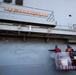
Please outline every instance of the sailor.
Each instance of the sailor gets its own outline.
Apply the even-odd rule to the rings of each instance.
[[[74,51],[70,44],[67,44],[67,50],[66,48],[65,52],[74,52]]]
[[[58,48],[58,45],[56,45],[54,51],[55,49],[55,53],[61,52],[60,48]]]
[[[74,52],[74,51],[70,44],[67,44],[67,50],[66,48],[65,52],[69,52],[70,58],[70,63],[68,63],[68,66],[74,66],[75,65],[75,61],[73,55],[72,57],[72,52]],[[71,67],[70,68],[71,70]]]

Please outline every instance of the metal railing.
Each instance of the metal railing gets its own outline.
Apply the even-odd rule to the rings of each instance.
[[[63,30],[69,30],[76,31],[76,25],[70,25],[72,26],[68,25],[56,25],[56,27],[55,28],[51,28],[50,26],[50,29]],[[25,25],[13,23],[6,23],[0,22],[0,25],[4,25],[13,26],[19,26],[19,25],[23,27],[29,27],[30,25],[26,25],[25,23]],[[49,29],[49,27],[41,26],[37,26],[31,25],[31,29],[32,28],[36,28],[45,29]]]
[[[74,26],[72,25],[58,25],[57,24],[56,29],[62,29],[69,30],[73,30],[74,28]]]

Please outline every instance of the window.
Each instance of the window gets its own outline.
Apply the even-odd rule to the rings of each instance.
[[[4,0],[4,2],[9,3],[13,2],[11,1],[13,0]]]
[[[15,0],[15,4],[19,5],[23,5],[23,0]]]

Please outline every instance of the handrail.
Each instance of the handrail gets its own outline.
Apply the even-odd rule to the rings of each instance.
[[[57,24],[56,29],[62,29],[73,30],[74,26],[72,25],[58,25]]]
[[[69,26],[63,25],[58,25],[54,28],[50,28],[52,29],[56,30],[54,29],[58,30],[56,29],[61,30],[72,30],[73,31],[74,30],[75,32],[73,24],[72,26],[67,25]],[[7,25],[8,24],[10,26],[14,26],[14,25],[18,26],[20,24],[12,23],[4,23],[0,22],[0,25]],[[48,29],[48,27],[40,26],[36,26],[32,25],[31,27],[33,28],[37,28]],[[25,27],[30,26],[28,25],[25,24],[25,25],[22,26]],[[22,24],[21,23],[21,25],[22,25]]]

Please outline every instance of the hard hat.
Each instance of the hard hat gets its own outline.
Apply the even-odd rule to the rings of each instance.
[[[68,47],[70,47],[70,44],[67,44]]]
[[[59,47],[57,46],[59,45],[55,45],[55,48]]]

